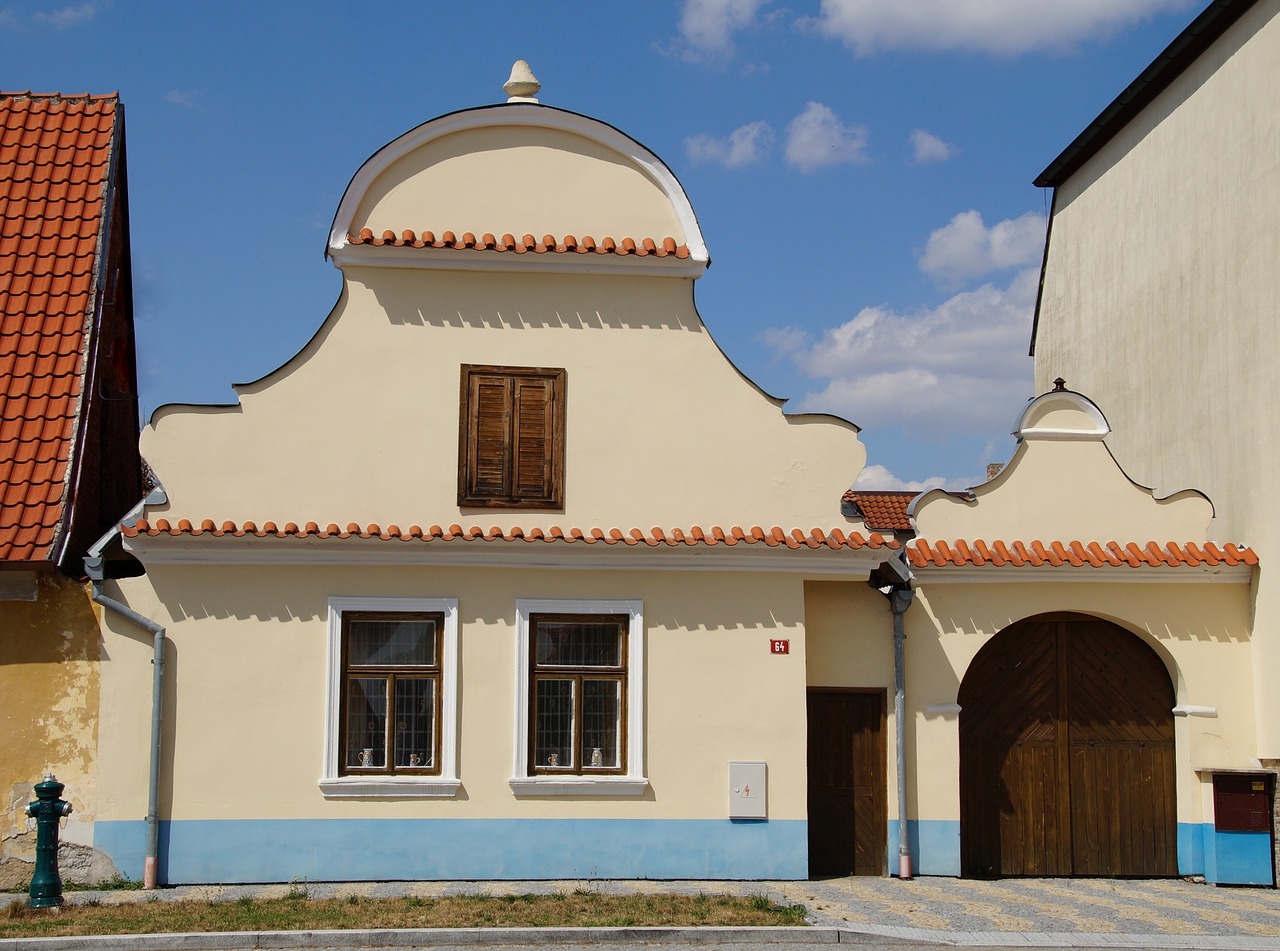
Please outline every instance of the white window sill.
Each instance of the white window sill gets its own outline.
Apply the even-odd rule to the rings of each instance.
[[[456,795],[461,786],[460,780],[431,777],[390,777],[380,778],[358,777],[338,777],[319,780],[318,786],[325,798],[363,798],[372,797],[395,798],[429,798],[452,797]]]
[[[517,777],[509,780],[509,786],[516,796],[641,796],[650,788],[647,779],[626,777],[574,776],[538,776],[534,777]]]

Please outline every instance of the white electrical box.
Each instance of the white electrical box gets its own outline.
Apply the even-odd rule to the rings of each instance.
[[[767,770],[766,763],[762,761],[730,761],[729,766],[729,819],[767,819]]]

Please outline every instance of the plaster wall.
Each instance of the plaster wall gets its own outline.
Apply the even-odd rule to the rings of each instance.
[[[1145,110],[1056,191],[1035,345],[1037,389],[1046,390],[1057,375],[1100,402],[1115,430],[1110,446],[1133,478],[1163,495],[1191,486],[1204,490],[1216,505],[1212,538],[1248,542],[1262,559],[1256,587],[1254,694],[1257,699],[1258,756],[1280,756],[1280,694],[1270,688],[1280,671],[1280,577],[1268,563],[1280,554],[1280,516],[1270,501],[1268,474],[1280,467],[1280,377],[1273,371],[1280,353],[1280,337],[1275,332],[1280,288],[1280,61],[1280,0],[1260,0]]]
[[[260,382],[239,388],[240,404],[233,407],[163,407],[142,434],[142,451],[171,496],[170,505],[147,510],[149,517],[255,521],[423,525],[463,524],[582,527],[723,526],[844,527],[837,502],[866,460],[854,426],[830,417],[791,417],[734,369],[712,341],[692,305],[692,280],[680,278],[419,271],[349,267],[340,301],[323,328],[293,361]],[[563,511],[504,513],[499,509],[460,509],[457,504],[459,366],[465,363],[566,368],[566,503]]]
[[[160,816],[165,820],[274,819],[728,819],[728,761],[761,759],[767,763],[769,821],[804,820],[806,795],[804,723],[805,648],[804,589],[800,576],[765,573],[591,571],[316,566],[289,568],[160,565],[146,577],[122,583],[124,598],[136,609],[170,627]],[[327,599],[334,596],[457,597],[459,613],[459,792],[454,798],[326,800],[320,792],[326,711],[328,630]],[[516,643],[515,604],[518,598],[641,599],[646,630],[645,723],[647,791],[641,796],[517,797],[510,788],[515,736]],[[107,616],[102,686],[101,817],[118,822],[145,814],[150,667],[148,645],[133,636],[118,618]],[[770,654],[769,639],[790,638],[791,654]]]
[[[448,229],[460,237],[465,233],[521,236],[529,232],[539,239],[547,232],[559,239],[566,235],[641,239],[673,237],[679,245],[687,238],[663,191],[644,171],[613,150],[572,132],[534,126],[471,129],[441,136],[390,164],[368,188],[351,224],[354,232],[368,226],[379,237],[384,230],[432,230],[438,236]]]

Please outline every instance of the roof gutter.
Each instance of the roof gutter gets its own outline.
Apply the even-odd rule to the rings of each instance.
[[[90,548],[84,559],[84,570],[91,583],[92,601],[121,615],[153,635],[152,707],[146,826],[146,845],[143,880],[144,889],[156,889],[158,876],[158,803],[161,754],[165,647],[165,627],[137,612],[125,604],[103,593],[104,569],[103,549],[120,535],[120,527],[118,522]],[[167,503],[167,496],[162,488],[155,488],[120,521],[131,521],[138,517],[147,505]]]

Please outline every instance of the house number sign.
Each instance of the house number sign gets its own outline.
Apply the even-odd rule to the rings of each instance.
[[[789,654],[789,639],[770,639],[770,654]]]

